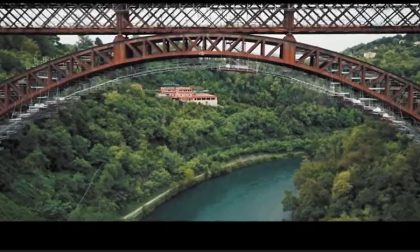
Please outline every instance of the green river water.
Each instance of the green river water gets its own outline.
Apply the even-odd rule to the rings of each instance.
[[[211,179],[181,193],[158,207],[149,215],[144,218],[143,221],[281,221],[290,219],[290,213],[283,211],[283,206],[281,202],[284,197],[286,190],[291,191],[295,191],[293,183],[293,175],[300,165],[301,159],[296,158],[294,159],[276,160],[253,165],[238,169],[227,175]]]

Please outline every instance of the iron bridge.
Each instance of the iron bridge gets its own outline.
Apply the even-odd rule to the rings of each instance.
[[[120,3],[116,4],[87,3],[83,4],[31,3],[10,3],[0,3],[0,34],[149,34],[184,33],[239,33],[252,34],[263,33],[272,34],[291,33],[295,34],[328,33],[403,33],[420,32],[420,3],[386,4],[369,3],[363,4],[234,4],[164,4],[159,3],[137,4]]]

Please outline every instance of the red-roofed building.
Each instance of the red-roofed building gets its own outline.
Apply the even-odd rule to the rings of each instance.
[[[217,96],[206,93],[195,93],[191,87],[184,87],[172,86],[170,87],[161,87],[158,96],[163,97],[169,97],[173,99],[174,100],[178,100],[182,102],[191,102],[198,103],[206,105],[215,106],[217,106],[218,102],[217,101]]]

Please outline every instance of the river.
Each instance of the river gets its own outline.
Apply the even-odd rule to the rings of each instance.
[[[253,165],[238,169],[227,175],[211,179],[181,193],[155,209],[152,213],[143,219],[145,221],[281,221],[290,219],[290,213],[283,211],[283,206],[281,202],[284,197],[286,190],[291,191],[295,191],[293,183],[293,175],[300,165],[301,159],[294,159],[276,160]]]

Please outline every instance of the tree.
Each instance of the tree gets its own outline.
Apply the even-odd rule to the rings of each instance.
[[[33,40],[29,38],[25,37],[23,40],[21,47],[21,50],[27,52],[32,55],[35,56],[39,57],[41,53],[39,45]]]
[[[103,44],[103,43],[99,37],[96,37],[95,41],[95,45],[98,46],[104,45]]]
[[[70,168],[70,164],[74,157],[72,142],[72,138],[66,128],[62,126],[57,126],[50,130],[50,134],[47,134],[45,141],[46,145],[42,147],[43,150],[47,155],[52,162],[50,168],[55,170],[59,170],[67,168]]]
[[[107,148],[101,144],[95,144],[91,150],[90,151],[88,156],[91,164],[96,167],[101,167],[105,165],[111,158],[110,156]]]
[[[14,74],[23,71],[25,68],[23,64],[19,59],[16,53],[12,52],[13,51],[0,50],[0,71],[2,71]]]
[[[24,159],[23,160],[23,166],[24,170],[29,171],[35,168],[40,170],[48,168],[50,164],[50,161],[44,153],[38,148],[37,148]]]
[[[43,218],[42,218],[28,208],[17,204],[7,197],[4,194],[0,193],[0,221],[20,221],[24,220],[35,221],[43,220]]]
[[[86,49],[94,46],[93,42],[89,36],[85,35],[79,35],[78,37],[78,41],[76,43],[77,49],[78,51]]]
[[[350,171],[343,171],[338,174],[334,180],[332,191],[332,198],[335,199],[344,195],[348,194],[352,188],[352,186],[350,183]]]
[[[52,57],[56,57],[58,53],[58,49],[57,47],[59,40],[60,40],[58,36],[33,35],[35,36],[28,36],[37,43],[40,49],[42,57],[43,56]]]

